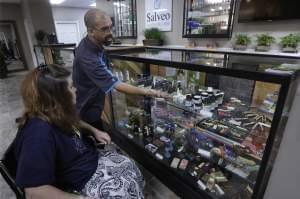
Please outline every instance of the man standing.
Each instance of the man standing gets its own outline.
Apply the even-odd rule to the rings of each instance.
[[[155,90],[139,88],[119,81],[117,77],[114,76],[108,68],[103,58],[104,50],[104,46],[110,45],[112,41],[112,22],[109,16],[99,9],[91,9],[84,15],[84,20],[87,30],[87,35],[80,43],[76,50],[73,68],[73,83],[77,90],[76,106],[82,120],[101,130],[102,128],[101,115],[103,110],[106,94],[110,92],[113,89],[126,94],[131,94],[161,97],[161,93]]]

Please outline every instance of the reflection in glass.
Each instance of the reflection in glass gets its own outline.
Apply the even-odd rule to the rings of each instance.
[[[113,0],[114,16],[114,28],[113,33],[115,38],[136,38],[137,25],[136,12],[136,0]]]
[[[232,17],[231,16],[233,8],[233,4],[234,0],[185,0],[185,18],[184,35],[188,37],[194,35],[228,35],[231,30]]]

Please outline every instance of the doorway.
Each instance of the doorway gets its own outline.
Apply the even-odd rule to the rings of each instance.
[[[55,26],[58,39],[59,42],[62,43],[76,43],[76,45],[79,43],[80,39],[79,23],[76,21],[55,21]]]
[[[27,69],[26,64],[24,58],[24,54],[22,48],[20,39],[19,34],[16,27],[16,22],[14,21],[0,21],[0,48],[1,50],[4,55],[6,64],[7,64],[7,68],[8,72],[13,72],[25,70]]]

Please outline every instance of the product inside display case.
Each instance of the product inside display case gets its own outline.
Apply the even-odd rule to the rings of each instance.
[[[243,66],[240,61],[234,61],[229,55],[192,52],[170,51],[150,51],[129,54],[134,57],[169,60],[175,60],[173,66],[116,59],[112,59],[114,73],[119,79],[132,85],[148,89],[154,89],[168,94],[168,98],[161,98],[141,97],[126,95],[116,92],[112,92],[112,101],[114,120],[117,131],[139,146],[158,161],[177,173],[179,176],[183,176],[199,190],[206,193],[210,198],[251,198],[259,173],[270,132],[281,88],[281,84],[224,75],[214,74],[207,72],[203,72],[198,69],[193,70],[180,67],[180,62],[196,64],[200,67],[205,66],[217,68],[236,68],[240,71]],[[278,66],[279,62],[266,64],[262,62],[253,64],[252,70],[259,71]]]

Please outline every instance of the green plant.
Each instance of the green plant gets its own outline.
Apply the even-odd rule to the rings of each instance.
[[[149,39],[162,40],[162,32],[157,28],[149,28],[151,29],[147,29],[144,31],[144,35],[146,39]]]
[[[300,41],[300,35],[298,34],[289,34],[289,35],[282,37],[280,43],[283,48],[288,48],[288,47],[292,48],[296,48],[298,44]]]
[[[43,43],[47,34],[45,31],[41,30],[37,30],[35,33],[36,40],[40,43]]]
[[[250,45],[251,39],[248,35],[244,34],[237,34],[235,38],[235,45],[240,45],[247,46],[249,43]]]
[[[274,37],[267,34],[260,34],[256,36],[257,40],[256,38],[257,46],[271,46],[271,44],[275,42],[275,38]]]

